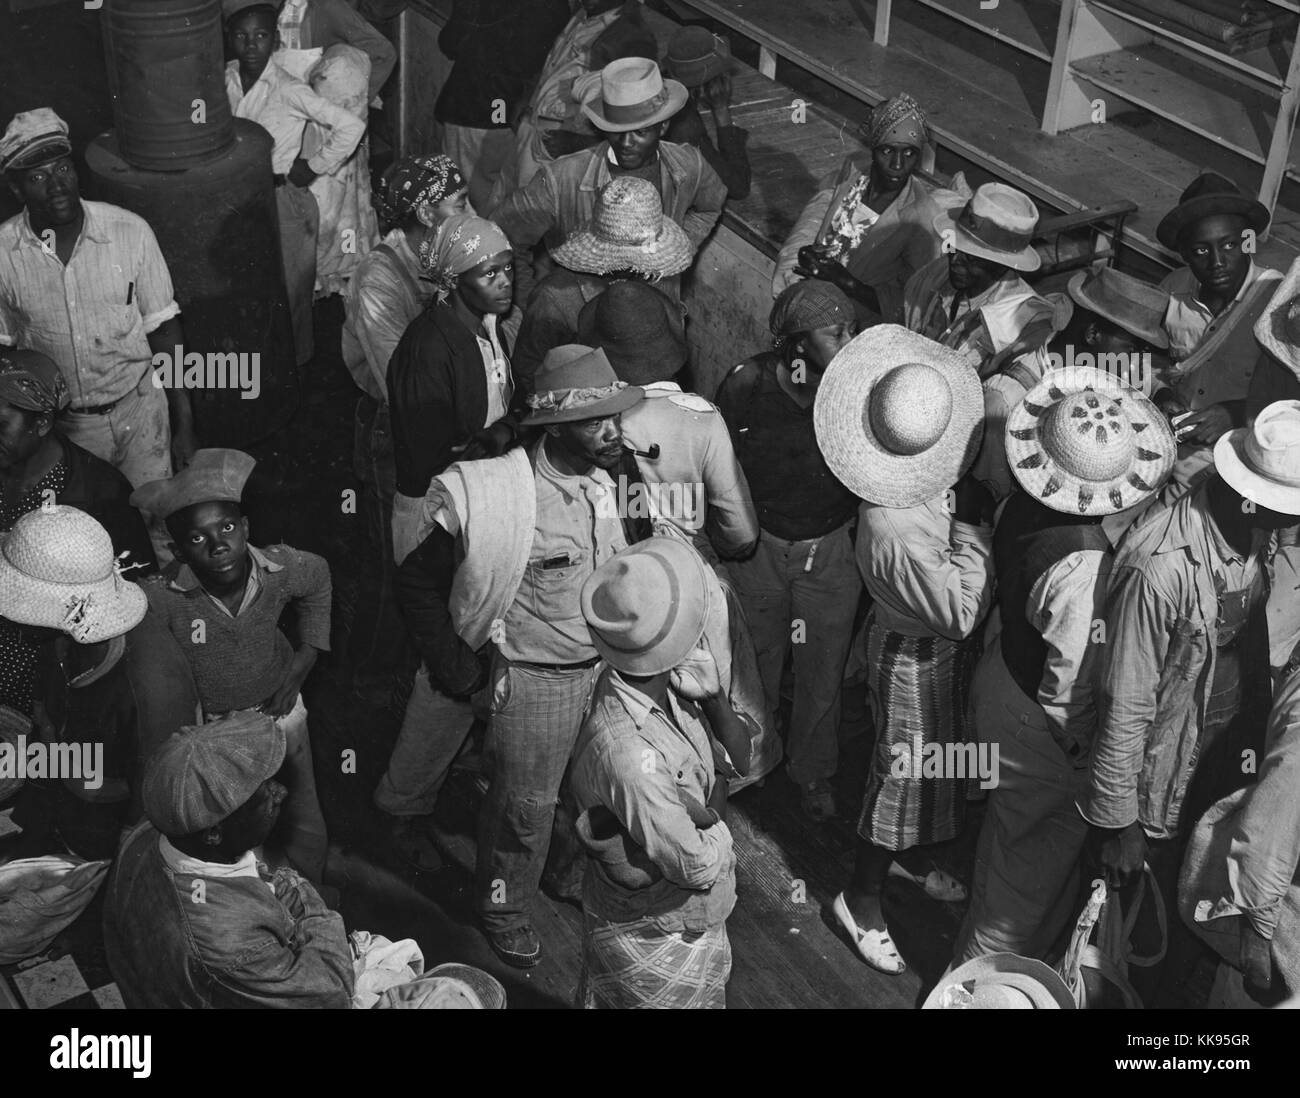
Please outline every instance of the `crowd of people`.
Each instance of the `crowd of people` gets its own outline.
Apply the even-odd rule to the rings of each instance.
[[[358,609],[347,630],[353,690],[380,696],[413,673],[399,734],[372,801],[401,857],[419,871],[442,865],[433,814],[453,763],[485,722],[473,902],[485,939],[504,964],[527,970],[543,956],[532,911],[543,880],[583,907],[582,1007],[722,1007],[732,962],[726,922],[739,897],[728,798],[785,766],[809,825],[856,817],[855,865],[830,910],[857,962],[889,975],[906,970],[881,902],[889,876],[966,912],[942,987],[1005,1003],[1019,961],[1058,963],[1095,877],[1130,916],[1162,903],[1169,913],[1165,954],[1129,977],[1152,1004],[1208,945],[1256,1002],[1300,994],[1300,752],[1300,261],[1283,275],[1254,261],[1270,212],[1223,176],[1198,176],[1159,223],[1159,239],[1183,264],[1157,286],[1100,261],[1050,285],[1039,281],[1038,207],[1018,189],[925,171],[934,143],[923,108],[900,92],[868,112],[857,153],[821,183],[778,254],[765,346],[726,366],[716,391],[696,392],[684,287],[727,202],[750,191],[747,134],[733,123],[728,43],[696,25],[658,43],[634,4],[595,0],[456,5],[441,46],[455,64],[437,105],[443,149],[396,160],[370,186],[365,110],[394,65],[388,43],[341,0],[224,0],[231,109],[268,130],[298,362],[312,358],[312,298],[343,293],[342,357],[358,390],[354,455],[366,531]],[[108,960],[128,1006],[500,1006],[500,984],[456,964],[422,973],[400,943],[346,928],[331,904],[328,824],[317,793],[304,685],[331,639],[332,582],[325,559],[287,545],[256,545],[241,503],[255,459],[196,437],[185,391],[153,384],[151,354],[185,342],[169,271],[145,218],[81,196],[66,123],[49,106],[16,115],[0,139],[0,169],[25,210],[0,226],[0,698],[45,738],[105,743],[105,781],[68,787],[83,804],[76,853],[112,859],[103,923]],[[865,680],[875,744],[859,800],[836,799],[843,694]],[[971,817],[980,821],[973,874],[950,855]],[[333,242],[346,228],[364,243],[345,266]]]

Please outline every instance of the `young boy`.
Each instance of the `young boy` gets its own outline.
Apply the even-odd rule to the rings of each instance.
[[[298,366],[312,358],[313,349],[311,309],[315,284],[319,209],[309,187],[318,175],[331,173],[350,156],[366,131],[363,119],[328,101],[282,67],[272,56],[277,41],[276,6],[255,0],[225,0],[227,48],[235,58],[226,67],[226,88],[233,115],[259,123],[272,137],[271,168],[275,178],[282,252]],[[329,134],[323,145],[307,160],[301,154],[303,137],[307,122],[316,122]]]
[[[205,720],[242,710],[259,710],[277,719],[289,744],[282,777],[290,792],[284,811],[288,833],[284,854],[301,873],[319,884],[327,851],[327,835],[315,788],[306,711],[299,692],[320,651],[329,650],[331,591],[330,572],[323,558],[282,545],[259,549],[248,543],[248,522],[239,507],[243,489],[256,461],[233,449],[200,449],[186,469],[170,479],[147,483],[133,492],[130,503],[165,521],[176,561],[144,585],[152,612],[163,620],[190,660]],[[287,605],[294,606],[300,643],[296,650],[277,624]]]

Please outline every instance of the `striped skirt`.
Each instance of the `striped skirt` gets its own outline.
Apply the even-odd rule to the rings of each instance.
[[[657,927],[652,916],[628,922],[608,922],[584,911],[584,937],[579,1002],[585,1009],[725,1009],[725,986],[731,970],[731,950],[724,922],[703,932],[665,931]]]
[[[970,685],[982,646],[978,635],[958,642],[939,637],[909,637],[879,626],[874,610],[868,614],[866,629],[867,662],[871,709],[876,731],[876,742],[857,831],[860,838],[893,851],[949,840],[958,834],[963,823],[968,780],[943,775],[926,776],[920,765],[927,744],[963,743],[973,737],[968,710]]]

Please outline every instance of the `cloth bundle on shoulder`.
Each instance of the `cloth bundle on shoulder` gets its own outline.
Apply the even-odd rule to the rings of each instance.
[[[104,879],[110,863],[106,860],[86,862],[72,855],[50,855],[10,862],[0,867],[0,964],[14,963],[35,955],[46,949],[59,933],[73,922],[90,903]]]

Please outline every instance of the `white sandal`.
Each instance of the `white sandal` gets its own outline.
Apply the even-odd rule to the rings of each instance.
[[[890,863],[888,875],[905,879],[922,888],[930,898],[943,902],[961,902],[968,898],[968,888],[954,876],[936,867],[932,867],[930,872],[923,877],[911,873],[896,861]]]
[[[849,936],[860,956],[871,967],[885,974],[894,975],[900,974],[906,970],[906,965],[886,929],[862,930],[849,910],[842,892],[835,897],[832,908],[837,921]]]

